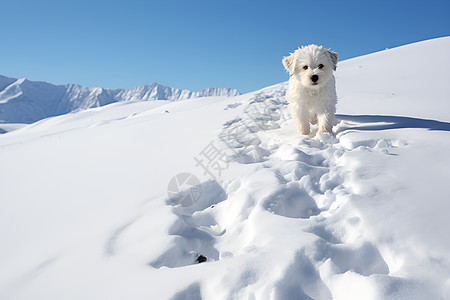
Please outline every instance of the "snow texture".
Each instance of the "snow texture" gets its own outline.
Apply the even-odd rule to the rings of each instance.
[[[448,72],[450,65],[450,37],[413,44],[341,62],[337,70],[338,112],[334,135],[317,134],[317,125],[310,136],[299,136],[288,113],[285,97],[287,82],[240,96],[203,98],[180,101],[119,102],[79,112],[45,119],[27,126],[12,125],[0,137],[0,241],[0,299],[359,299],[448,299],[450,284],[449,193],[445,188],[450,178],[450,134]],[[184,206],[170,201],[167,184],[179,173],[190,173],[199,178],[202,193],[193,205]],[[413,71],[419,61],[426,61],[431,52],[440,66],[432,78]]]

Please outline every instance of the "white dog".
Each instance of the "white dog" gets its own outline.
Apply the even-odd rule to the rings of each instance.
[[[289,56],[283,58],[282,63],[290,75],[289,84],[286,96],[289,103],[289,108],[298,130],[300,134],[307,135],[310,133],[310,123],[314,124],[318,123],[319,132],[327,132],[332,133],[332,129],[334,122],[334,116],[336,109],[337,98],[335,86],[335,81],[333,73],[336,69],[338,58],[338,54],[329,51],[321,46],[314,45],[310,45],[305,47],[300,48]]]

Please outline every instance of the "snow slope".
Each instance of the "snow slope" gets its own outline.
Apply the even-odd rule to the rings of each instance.
[[[122,102],[43,120],[0,136],[0,240],[0,299],[447,299],[450,294],[449,229],[448,223],[449,197],[445,187],[450,177],[450,118],[445,114],[450,93],[443,80],[448,81],[450,38],[446,37],[409,45],[342,62],[338,65],[339,124],[334,127],[335,135],[298,136],[286,109],[286,82],[237,97],[216,97],[177,101]],[[178,204],[167,194],[172,177],[185,171],[199,179],[202,192],[193,205],[185,202]],[[417,72],[411,73],[411,60],[425,58],[431,51],[441,66],[433,78],[426,76],[417,84]],[[383,66],[395,66],[395,71],[384,72]],[[200,255],[207,260],[198,264]]]
[[[171,100],[178,100],[202,97],[221,96],[235,96],[240,94],[236,89],[226,88],[208,88],[195,92],[167,87],[154,82],[148,85],[141,86],[130,89],[110,89],[86,87],[75,84],[61,85],[57,86],[44,82],[35,82],[24,79],[16,79],[0,76],[0,123],[32,123],[48,117],[64,114],[71,112],[76,112],[117,102],[130,101]]]

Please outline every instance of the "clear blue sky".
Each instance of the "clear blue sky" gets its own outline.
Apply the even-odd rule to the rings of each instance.
[[[312,43],[321,44],[339,53],[341,60],[421,40],[450,35],[450,0],[411,1],[397,0],[385,1],[355,0],[266,1],[226,0],[184,1],[180,0],[150,1],[129,0],[125,1],[22,0],[18,1],[0,1],[0,74],[11,77],[51,82],[55,84],[76,83],[89,86],[99,86],[109,88],[129,88],[155,81],[168,86],[196,90],[207,87],[231,87],[247,92],[287,80],[288,76],[281,65],[281,58],[301,45]]]

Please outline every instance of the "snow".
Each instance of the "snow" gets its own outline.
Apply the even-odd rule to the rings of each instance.
[[[450,37],[413,44],[341,62],[337,74],[339,124],[334,127],[335,136],[320,134],[304,137],[297,134],[286,108],[286,82],[236,97],[209,97],[177,101],[119,102],[75,113],[44,119],[30,125],[11,124],[0,137],[0,240],[0,299],[446,299],[450,294],[449,229],[447,217],[450,206],[446,185],[450,176],[448,154],[450,150],[448,106],[448,76]],[[193,205],[176,205],[167,192],[172,178],[179,173],[191,173],[201,181],[202,194]],[[424,58],[431,52],[442,68],[433,71],[434,77],[419,77],[424,72],[413,72],[411,61]],[[199,255],[206,257],[207,262],[197,263]],[[206,165],[215,152],[215,164]]]
[[[433,47],[428,51],[423,50],[429,45],[429,41],[419,42],[412,47],[408,45],[348,60],[341,64],[337,73],[337,83],[339,99],[338,110],[350,114],[360,114],[366,111],[375,114],[416,117],[444,121],[448,121],[449,102],[450,88],[447,71],[449,60],[446,56],[448,49],[448,37],[433,40]]]

